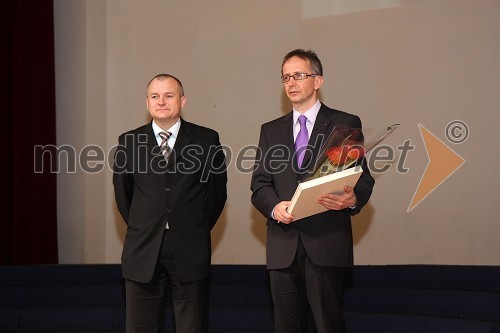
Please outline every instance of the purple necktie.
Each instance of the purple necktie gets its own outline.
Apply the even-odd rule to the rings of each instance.
[[[298,119],[298,120],[300,124],[300,130],[297,136],[295,144],[295,149],[297,156],[297,160],[299,168],[301,167],[309,139],[308,132],[306,125],[307,118],[303,115],[300,115]]]

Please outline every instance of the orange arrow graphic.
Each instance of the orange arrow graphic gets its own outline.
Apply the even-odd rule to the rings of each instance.
[[[464,162],[466,161],[422,125],[418,124],[424,142],[429,161],[411,202],[407,212],[409,212],[421,202],[436,188],[455,172]]]

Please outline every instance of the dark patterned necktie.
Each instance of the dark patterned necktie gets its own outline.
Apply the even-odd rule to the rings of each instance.
[[[305,153],[306,148],[309,139],[308,132],[306,125],[307,118],[303,115],[300,115],[298,119],[298,120],[300,124],[300,129],[296,139],[295,145],[297,161],[299,168],[301,167]]]
[[[173,133],[167,132],[160,132],[159,134],[162,139],[162,141],[160,145],[160,149],[166,161],[168,162],[168,159],[171,152],[171,148],[170,147],[167,143],[168,140],[172,134]]]

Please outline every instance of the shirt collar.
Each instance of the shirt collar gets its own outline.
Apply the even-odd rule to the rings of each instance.
[[[309,122],[314,125],[315,121],[320,109],[321,105],[320,101],[318,99],[316,102],[310,109],[303,113],[301,113],[293,108],[293,125],[297,124],[299,116],[302,114],[304,114]]]
[[[166,130],[167,131],[171,133],[171,138],[176,138],[180,129],[181,119],[179,118],[175,124],[173,126]],[[159,133],[165,131],[154,122],[154,119],[152,122],[152,127],[156,138],[160,137],[159,136]]]

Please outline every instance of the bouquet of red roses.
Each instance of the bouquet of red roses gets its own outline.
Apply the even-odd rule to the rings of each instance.
[[[328,138],[323,145],[313,169],[312,174],[307,180],[314,179],[347,169],[348,168],[360,164],[366,153],[377,145],[395,130],[399,124],[395,124],[382,129],[378,128],[368,129],[351,128],[341,125],[336,126]]]

